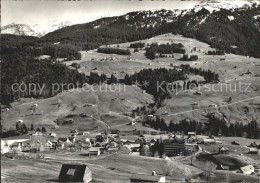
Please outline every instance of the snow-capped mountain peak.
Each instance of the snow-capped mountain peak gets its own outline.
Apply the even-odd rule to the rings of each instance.
[[[1,27],[1,34],[13,34],[22,36],[23,35],[34,36],[35,34],[34,30],[31,29],[28,25],[24,24],[19,24],[11,23],[11,24]]]
[[[214,11],[219,11],[221,9],[233,9],[245,7],[250,6],[255,3],[259,4],[259,1],[257,0],[202,0],[200,4],[195,6],[194,8],[195,12],[196,12],[204,8],[211,12],[212,13]]]
[[[87,22],[84,18],[80,18],[82,19],[64,20],[55,20],[50,22],[46,21],[47,22],[41,22],[30,27],[28,25],[24,24],[18,24],[12,23],[5,26],[1,27],[1,34],[8,34],[21,35],[34,36],[41,37],[49,33],[62,28],[73,25]]]
[[[69,26],[73,25],[74,23],[70,21],[61,21],[55,20],[50,23],[49,22],[45,22],[38,24],[34,24],[36,25],[32,26],[32,29],[36,32],[37,36],[41,37],[42,36],[46,35],[47,33],[52,32],[59,29]]]

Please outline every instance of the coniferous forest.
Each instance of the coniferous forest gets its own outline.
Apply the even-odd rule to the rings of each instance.
[[[51,84],[56,83],[76,83],[78,81],[83,84],[86,80],[85,74],[81,74],[76,70],[72,70],[63,64],[56,61],[56,58],[62,57],[69,60],[74,59],[80,59],[81,57],[80,53],[76,49],[72,47],[68,48],[63,45],[50,45],[39,43],[37,38],[26,36],[2,35],[0,40],[2,41],[1,48],[1,103],[8,106],[10,103],[22,97],[26,97],[43,98],[50,97],[56,94],[52,90]],[[42,87],[44,84],[44,91],[40,94],[38,90],[33,93],[28,93],[27,89],[30,83],[38,83]],[[51,55],[51,59],[45,60],[41,60],[34,58],[44,54]],[[16,92],[17,88],[12,88],[13,83],[15,87],[23,86],[23,92]]]
[[[188,89],[189,89],[191,85],[195,84],[197,87],[199,83],[196,81],[191,81],[187,80],[187,74],[194,74],[203,76],[205,80],[206,81],[201,83],[203,84],[215,81],[219,81],[219,77],[218,74],[209,70],[208,71],[201,69],[193,68],[188,65],[182,65],[180,66],[181,70],[175,69],[167,69],[163,68],[155,69],[144,69],[139,72],[132,75],[126,75],[124,79],[124,83],[130,85],[134,83],[138,84],[145,83],[145,82],[150,83],[146,86],[147,85],[142,85],[140,86],[150,94],[153,95],[156,103],[158,106],[165,99],[169,97],[171,97],[171,93],[172,93],[176,90],[178,90],[178,85],[176,84],[172,84],[176,81],[184,81],[184,86]],[[159,89],[161,90],[158,90],[158,86],[160,86]],[[138,81],[138,83],[135,82]]]
[[[132,43],[130,44],[130,48],[143,48],[145,45],[145,43],[138,42],[136,43]]]
[[[158,45],[157,43],[155,43],[151,44],[148,48],[147,46],[145,54],[147,58],[151,59],[155,59],[157,53],[158,54],[167,54],[180,53],[184,54],[185,53],[185,49],[182,48],[184,47],[181,43],[177,44],[171,43],[173,44],[162,44]]]
[[[228,137],[244,137],[252,139],[258,139],[260,136],[260,127],[255,120],[252,121],[247,124],[244,124],[241,122],[232,123],[228,124],[224,119],[216,117],[213,113],[209,113],[206,117],[207,117],[210,122],[211,123],[203,123],[193,120],[185,120],[187,119],[182,120],[177,123],[173,121],[172,121],[167,125],[163,118],[156,116],[156,118],[150,119],[152,118],[147,118],[143,123],[144,127],[145,126],[151,127],[157,130],[159,129],[163,131],[175,132],[175,133],[179,132],[180,133],[188,134],[188,132],[196,132],[196,134],[203,134],[212,135],[216,136],[221,135]]]
[[[98,49],[97,51],[101,53],[111,54],[126,55],[131,55],[130,50],[127,49],[127,50],[115,48],[110,48],[104,47],[106,48],[98,48]]]

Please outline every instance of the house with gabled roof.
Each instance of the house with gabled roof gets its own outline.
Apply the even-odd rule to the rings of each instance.
[[[11,150],[12,145],[13,145],[19,149],[17,150],[22,150],[23,142],[25,142],[29,140],[30,140],[30,136],[28,135],[21,135],[19,136],[15,136],[6,138],[2,138],[1,141],[1,153],[3,154],[9,152],[10,148]]]
[[[91,147],[88,152],[89,157],[90,155],[99,156],[101,152],[99,147]]]
[[[248,165],[246,166],[240,167],[240,169],[244,175],[245,174],[249,175],[253,173],[254,173],[255,169],[252,165]]]
[[[249,152],[247,153],[252,154],[258,154],[258,152],[257,148],[249,148]]]
[[[90,169],[89,169],[87,165],[79,164],[63,164],[60,171],[59,178],[59,182],[82,182],[86,183],[91,182],[92,178],[92,173]]]
[[[219,148],[219,153],[222,154],[228,154],[229,153],[229,149],[223,146]]]
[[[248,147],[257,147],[257,146],[256,142],[252,142]]]

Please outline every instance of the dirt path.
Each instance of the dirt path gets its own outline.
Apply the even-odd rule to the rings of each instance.
[[[191,110],[181,112],[172,114],[164,115],[165,116],[173,116],[187,113],[196,111],[203,110],[212,109],[216,107],[209,107],[207,108],[203,108]],[[225,107],[239,103],[241,103],[245,101],[249,101],[255,99],[260,98],[260,96],[255,96],[257,97],[254,97],[246,99],[231,103],[224,105],[217,106],[219,107],[217,108]]]

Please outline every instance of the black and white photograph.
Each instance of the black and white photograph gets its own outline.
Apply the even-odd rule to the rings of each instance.
[[[1,0],[0,65],[1,107],[1,183],[54,183],[61,182],[96,183],[260,183],[260,0]]]

